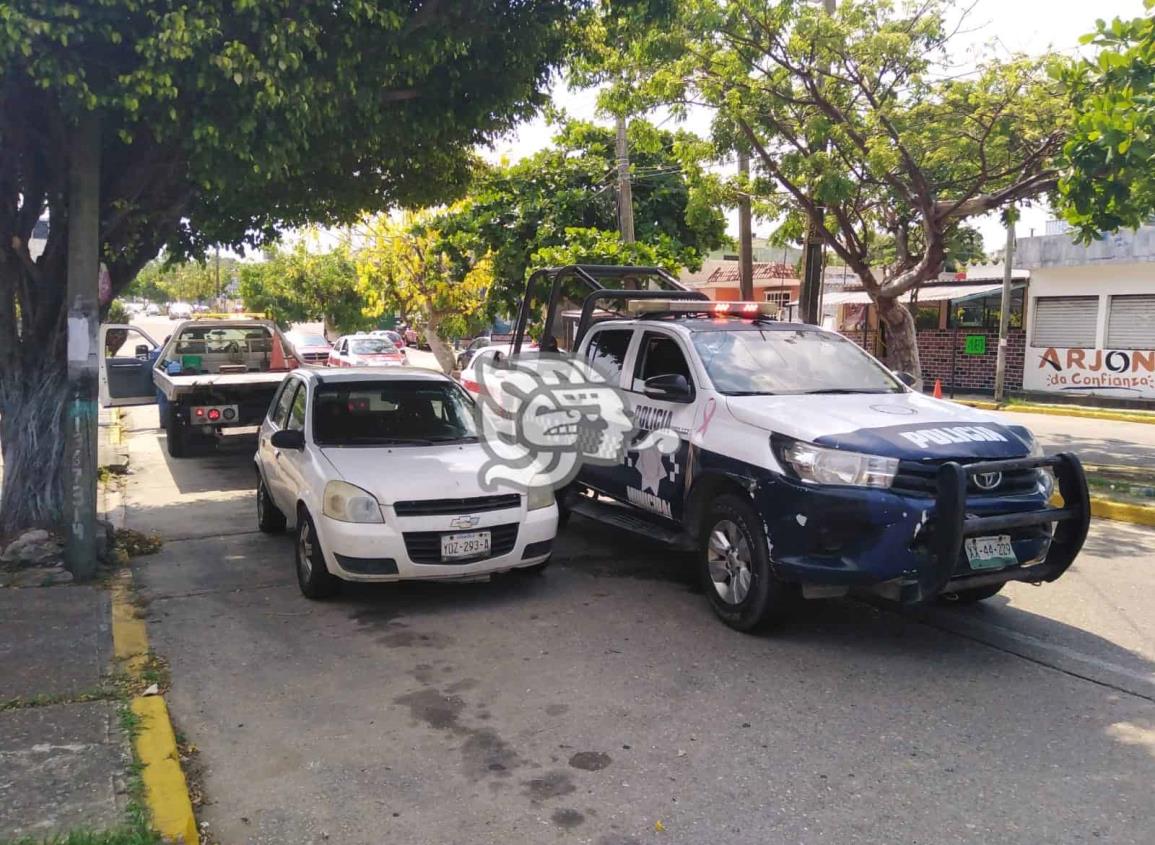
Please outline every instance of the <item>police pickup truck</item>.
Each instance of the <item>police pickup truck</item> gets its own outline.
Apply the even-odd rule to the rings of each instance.
[[[1004,423],[996,415],[925,396],[841,334],[810,325],[778,322],[770,317],[767,303],[713,303],[665,278],[659,286],[631,284],[632,290],[606,290],[608,280],[600,275],[590,289],[568,337],[574,351],[630,399],[637,441],[659,428],[677,432],[677,449],[630,451],[620,465],[585,465],[561,502],[575,512],[696,548],[705,591],[716,614],[734,629],[750,630],[775,619],[791,596],[830,597],[861,589],[908,604],[938,599],[967,603],[991,597],[1008,581],[1049,582],[1061,577],[1082,547],[1089,524],[1089,500],[1082,466],[1072,453],[1046,457],[1028,429]],[[556,283],[546,336],[561,312]]]

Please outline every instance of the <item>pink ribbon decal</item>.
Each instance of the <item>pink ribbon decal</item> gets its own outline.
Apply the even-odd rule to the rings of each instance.
[[[714,397],[710,397],[704,411],[704,418],[701,426],[697,429],[696,433],[703,436],[705,435],[716,410],[716,401]]]

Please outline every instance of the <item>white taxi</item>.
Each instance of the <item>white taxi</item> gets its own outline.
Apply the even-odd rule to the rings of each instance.
[[[286,376],[261,426],[256,457],[258,521],[261,531],[274,532],[296,528],[294,563],[301,591],[314,600],[334,594],[342,581],[393,581],[413,579],[469,579],[514,569],[543,568],[549,562],[559,517],[552,490],[483,489],[479,476],[488,457],[477,436],[473,402],[457,383],[441,373],[413,368],[364,368],[341,370],[299,369]]]

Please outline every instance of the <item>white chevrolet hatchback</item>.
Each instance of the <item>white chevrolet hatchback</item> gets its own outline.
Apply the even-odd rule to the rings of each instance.
[[[487,455],[477,437],[473,402],[462,388],[441,373],[409,368],[363,368],[346,370],[297,370],[286,376],[261,427],[256,457],[258,518],[261,531],[274,532],[296,527],[295,566],[302,593],[309,598],[323,598],[335,592],[343,580],[384,582],[401,580],[472,578],[519,568],[542,568],[549,562],[559,514],[551,491],[484,490],[479,479]]]

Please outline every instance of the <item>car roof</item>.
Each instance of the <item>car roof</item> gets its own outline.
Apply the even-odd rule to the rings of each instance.
[[[363,367],[351,369],[342,369],[318,367],[302,367],[292,371],[320,384],[343,383],[353,383],[361,381],[453,381],[448,376],[437,370],[415,367]]]
[[[618,328],[652,327],[656,325],[679,329],[692,333],[710,331],[810,331],[828,333],[835,333],[818,325],[793,322],[781,322],[774,320],[755,320],[736,317],[712,318],[690,317],[662,317],[644,319],[616,319],[599,321],[590,325],[590,331],[607,326]]]

